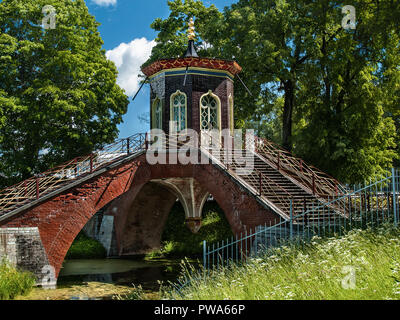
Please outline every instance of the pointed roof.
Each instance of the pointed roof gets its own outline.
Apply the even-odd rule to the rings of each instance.
[[[199,57],[196,51],[195,45],[194,44],[194,40],[190,40],[188,46],[187,50],[183,57],[183,58],[192,57]]]

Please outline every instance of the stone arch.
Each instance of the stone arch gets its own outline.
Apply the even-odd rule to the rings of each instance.
[[[111,205],[115,208],[119,208],[112,213],[118,217],[118,211],[122,210],[127,213],[124,220],[115,220],[115,226],[118,254],[120,256],[130,256],[144,254],[160,247],[162,233],[167,219],[172,207],[177,199],[176,195],[163,186],[155,182],[149,181],[141,187],[139,192],[133,198],[129,192],[123,195]]]
[[[162,179],[154,179],[150,180],[143,185],[138,186],[140,192],[135,192],[135,186],[129,191],[114,201],[109,208],[109,214],[115,216],[115,229],[119,256],[130,256],[144,254],[156,249],[160,248],[162,234],[166,221],[171,210],[176,201],[179,200],[185,212],[187,226],[193,233],[197,233],[201,226],[201,215],[204,204],[210,193],[201,187],[194,178],[166,178]]]
[[[202,211],[205,202],[209,196],[209,192],[199,184],[195,178],[170,178],[166,179],[152,180],[169,189],[178,198],[181,203],[185,213],[186,219],[186,223],[188,227],[192,233],[197,233],[201,227]]]

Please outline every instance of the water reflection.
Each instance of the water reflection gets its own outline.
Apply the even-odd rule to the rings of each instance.
[[[158,291],[160,286],[159,282],[175,281],[179,276],[181,269],[180,264],[181,260],[164,260],[154,261],[136,260],[114,259],[104,259],[100,260],[68,260],[64,262],[58,281],[60,285],[71,282],[98,282],[118,285],[135,286],[141,285],[144,290],[149,291]]]

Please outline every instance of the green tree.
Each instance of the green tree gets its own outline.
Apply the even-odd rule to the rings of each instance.
[[[388,111],[399,107],[394,105],[396,99],[391,89],[398,84],[399,71],[398,67],[399,43],[398,28],[387,20],[391,13],[390,1],[368,2],[361,1],[356,3],[357,23],[355,30],[341,30],[332,36],[332,31],[343,16],[338,8],[343,7],[343,2],[320,1],[314,5],[314,12],[321,22],[314,31],[316,38],[321,40],[315,43],[317,52],[301,78],[297,99],[301,117],[307,121],[297,137],[296,151],[313,164],[320,167],[344,182],[361,182],[376,174],[383,174],[385,169],[391,166],[396,154],[394,150],[396,133],[393,120]]]
[[[357,25],[356,30],[345,30],[341,25],[343,17],[342,8],[347,4],[343,1],[314,1],[284,0],[276,1],[254,0],[240,0],[224,12],[226,26],[224,35],[229,41],[221,42],[230,53],[238,58],[245,71],[251,72],[253,79],[248,80],[258,86],[263,106],[245,98],[240,101],[249,113],[256,112],[246,120],[249,124],[273,138],[278,139],[276,119],[281,117],[282,143],[284,147],[295,152],[310,162],[345,182],[362,182],[375,174],[383,173],[383,169],[390,166],[395,156],[395,129],[391,115],[399,111],[395,90],[399,85],[399,27],[392,19],[398,3],[391,1],[356,1]],[[260,130],[264,125],[268,130]]]
[[[3,0],[0,4],[0,171],[3,175],[0,184],[5,185],[40,172],[54,165],[77,156],[88,153],[106,143],[112,142],[118,135],[117,125],[122,122],[122,115],[126,113],[129,101],[122,89],[116,83],[117,71],[115,65],[105,57],[105,52],[102,48],[103,42],[97,29],[99,25],[90,14],[83,0],[70,1],[64,0]],[[56,29],[44,29],[41,24],[43,17],[42,8],[48,4],[56,9]]]
[[[251,0],[240,0],[225,12],[225,29],[231,41],[226,43],[226,50],[236,57],[244,69],[246,83],[250,83],[255,93],[261,95],[266,106],[265,113],[275,108],[275,101],[283,96],[282,125],[281,142],[286,149],[291,150],[292,146],[293,116],[296,111],[296,103],[295,98],[298,87],[298,81],[313,53],[315,39],[312,32],[318,22],[315,16],[311,14],[314,4],[309,1],[297,1],[293,0],[279,1]],[[236,99],[246,111],[241,113],[247,117],[253,113],[254,102],[245,94]]]

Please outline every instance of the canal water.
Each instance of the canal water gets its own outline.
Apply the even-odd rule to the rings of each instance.
[[[20,299],[37,300],[98,300],[121,299],[125,298],[133,292],[140,286],[147,299],[160,299],[159,293],[160,285],[167,286],[169,281],[173,282],[177,280],[182,270],[182,259],[133,260],[129,259],[103,259],[99,260],[64,260],[63,267],[58,278],[57,289],[47,290],[40,288],[35,288],[27,297],[20,297]]]

